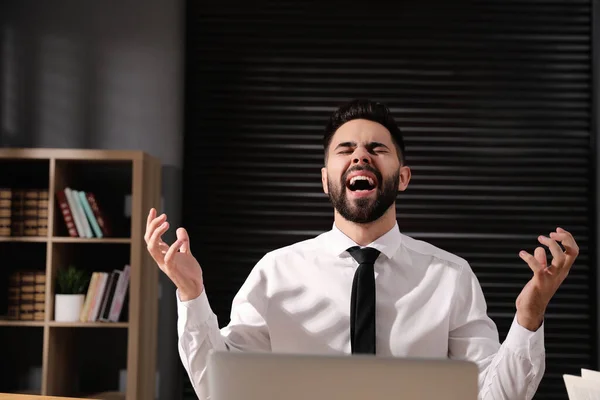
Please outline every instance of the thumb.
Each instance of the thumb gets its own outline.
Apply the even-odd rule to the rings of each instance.
[[[176,232],[177,238],[177,239],[182,241],[183,242],[181,247],[179,252],[191,254],[189,237],[187,231],[183,228],[178,228]]]

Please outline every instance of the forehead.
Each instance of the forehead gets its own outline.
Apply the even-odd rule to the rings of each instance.
[[[348,142],[366,143],[373,142],[379,142],[385,144],[389,147],[393,146],[391,135],[387,128],[380,124],[369,120],[357,119],[348,122],[339,127],[332,139],[331,143],[330,150],[334,149],[339,143]]]

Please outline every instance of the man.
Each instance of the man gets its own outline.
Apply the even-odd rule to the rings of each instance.
[[[293,352],[327,354],[369,353],[386,356],[451,358],[473,361],[479,366],[479,397],[483,399],[532,399],[545,370],[543,323],[545,309],[578,255],[578,247],[570,233],[560,228],[546,236],[539,236],[539,242],[548,247],[553,257],[549,263],[543,246],[537,247],[533,255],[521,250],[519,255],[531,268],[533,275],[516,300],[516,313],[506,340],[500,345],[496,326],[486,314],[486,305],[481,288],[467,261],[425,242],[415,240],[401,233],[397,224],[395,203],[397,192],[407,188],[411,175],[410,168],[406,165],[403,138],[390,112],[384,105],[366,100],[357,100],[344,105],[332,115],[325,132],[325,165],[322,169],[322,184],[334,207],[333,229],[316,237],[268,253],[254,267],[232,302],[231,322],[221,330],[208,302],[200,266],[191,253],[190,240],[184,228],[177,229],[177,240],[170,247],[160,239],[169,227],[165,214],[157,217],[154,208],[149,213],[145,238],[149,251],[159,266],[177,286],[179,349],[181,359],[199,398],[207,399],[205,367],[209,350]]]

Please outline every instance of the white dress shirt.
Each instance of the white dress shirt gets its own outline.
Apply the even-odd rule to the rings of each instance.
[[[531,399],[540,383],[545,367],[543,326],[533,333],[519,325],[515,317],[505,341],[501,346],[496,326],[486,313],[487,307],[480,285],[466,260],[427,243],[401,234],[397,226],[369,245],[381,251],[374,267],[376,278],[376,346],[378,355],[404,357],[429,357],[468,360],[476,363],[479,369],[479,399]],[[233,300],[230,323],[221,329],[204,292],[196,299],[183,302],[178,298],[179,354],[199,399],[209,399],[205,370],[209,350],[260,351],[324,354],[351,354],[350,339],[350,306],[352,282],[358,264],[345,250],[357,244],[334,226],[331,230],[311,239],[269,252],[257,263]]]

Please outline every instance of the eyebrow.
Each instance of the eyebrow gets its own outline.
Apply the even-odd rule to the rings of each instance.
[[[356,142],[342,142],[337,145],[335,149],[336,151],[338,148],[345,147],[354,147],[356,146]]]
[[[371,150],[379,147],[383,147],[389,150],[388,146],[382,143],[378,142],[369,142],[366,147]],[[335,150],[342,147],[356,147],[356,142],[347,141],[349,142],[344,142],[340,143],[336,146]]]

